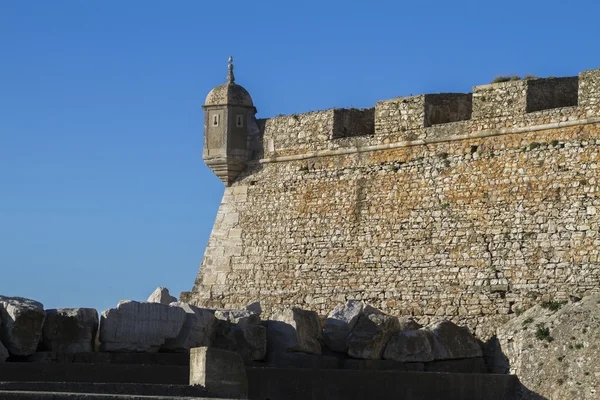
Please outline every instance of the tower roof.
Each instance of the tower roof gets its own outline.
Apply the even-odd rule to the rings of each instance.
[[[240,85],[236,84],[233,72],[233,59],[231,56],[229,60],[227,82],[212,89],[207,96],[205,102],[205,106],[224,105],[235,105],[253,107],[253,102],[251,97],[247,90]]]

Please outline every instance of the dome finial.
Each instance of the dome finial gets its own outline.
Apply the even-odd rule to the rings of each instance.
[[[233,71],[234,66],[233,65],[233,58],[231,55],[229,58],[228,72],[227,81],[229,83],[234,83],[235,81],[235,79]]]

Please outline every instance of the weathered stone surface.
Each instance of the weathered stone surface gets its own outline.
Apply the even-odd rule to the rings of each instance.
[[[169,305],[182,308],[186,313],[186,319],[177,337],[172,339],[166,339],[165,344],[161,347],[165,350],[179,352],[184,352],[196,347],[212,346],[215,339],[217,328],[217,321],[212,310],[203,309],[181,302],[174,302]]]
[[[450,321],[444,320],[440,320],[429,325],[423,328],[423,332],[426,333],[430,341],[433,356],[434,360],[443,360],[482,357],[483,355],[480,345],[467,328],[458,326]]]
[[[385,359],[406,362],[428,362],[434,359],[430,342],[427,333],[421,330],[405,330],[396,333],[391,337],[385,349],[383,357]]]
[[[4,362],[9,356],[8,350],[6,348],[2,343],[0,340],[0,363]]]
[[[46,318],[43,326],[42,343],[44,350],[60,353],[93,352],[94,345],[99,323],[97,310],[90,308],[63,308],[61,309],[50,309],[46,310]]]
[[[218,348],[235,352],[241,355],[244,360],[249,360],[256,361],[265,359],[267,348],[267,330],[264,326],[260,325],[260,315],[247,310],[218,310],[214,312],[217,320],[217,332],[214,346]]]
[[[405,330],[417,330],[423,327],[423,326],[416,321],[412,316],[404,316],[398,318],[400,325],[400,330],[404,331]]]
[[[239,326],[246,325],[252,325],[259,324],[261,321],[260,316],[261,315],[249,310],[217,310],[213,313],[216,319],[222,321],[226,321],[232,324],[239,325]]]
[[[157,288],[153,293],[148,297],[147,302],[159,303],[164,304],[168,304],[179,301],[175,297],[171,296],[167,288],[162,286]]]
[[[387,315],[376,309],[370,306],[365,306],[356,325],[348,337],[348,354],[352,357],[363,359],[381,359],[386,346],[392,335],[400,330],[400,324],[398,318],[393,316]]]
[[[303,352],[311,354],[321,354],[322,331],[318,314],[313,311],[309,311],[294,307],[277,314],[268,322],[267,329],[269,351],[276,352],[284,351]]]
[[[262,309],[261,305],[259,301],[256,301],[251,303],[246,306],[246,310],[251,312],[259,316],[262,314]]]
[[[172,339],[177,337],[186,319],[187,314],[183,308],[159,303],[128,301],[121,301],[116,308],[112,308],[104,311],[101,316],[99,339],[101,343],[101,351],[157,351],[166,339]]]
[[[42,332],[42,328],[45,317],[45,313],[42,304],[34,300],[18,297],[10,297],[0,296],[0,339],[3,343],[11,355],[22,356],[28,356],[36,351]]]
[[[600,293],[583,297],[579,302],[565,304],[548,302],[536,305],[497,329],[497,336],[499,346],[492,372],[499,373],[508,373],[517,375],[523,385],[523,399],[540,399],[539,395],[549,399],[571,399],[586,400],[597,399],[600,393]]]
[[[328,316],[323,329],[323,334],[324,342],[330,350],[347,353],[348,347],[347,340],[350,333],[355,326],[364,307],[364,303],[359,301],[349,301],[345,304],[338,304]]]
[[[247,398],[248,392],[248,383],[244,363],[241,357],[237,353],[208,347],[190,349],[190,385],[200,385],[207,389],[210,395],[221,398],[230,398],[243,399]]]

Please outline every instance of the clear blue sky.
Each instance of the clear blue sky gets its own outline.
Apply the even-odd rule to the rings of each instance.
[[[0,0],[0,294],[35,298],[48,308],[85,306],[103,310],[123,299],[144,300],[156,286],[165,285],[176,295],[192,287],[224,188],[202,161],[202,102],[211,88],[225,81],[228,55],[234,55],[237,81],[248,89],[262,117],[336,107],[371,107],[378,100],[413,94],[471,90],[472,85],[486,84],[498,74],[573,75],[585,69],[600,68],[600,4],[596,1],[410,1],[265,1],[37,0]]]

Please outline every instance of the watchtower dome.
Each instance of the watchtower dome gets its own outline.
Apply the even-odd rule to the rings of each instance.
[[[203,108],[205,113],[204,124],[204,140],[203,159],[208,167],[228,186],[237,178],[241,171],[245,169],[248,157],[248,148],[247,143],[250,123],[254,121],[256,111],[250,94],[241,86],[235,83],[235,79],[233,71],[233,60],[230,56],[229,61],[227,82],[212,89],[207,96]]]

